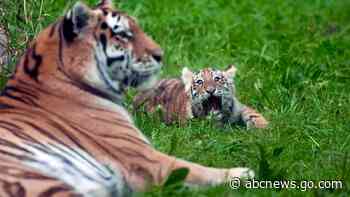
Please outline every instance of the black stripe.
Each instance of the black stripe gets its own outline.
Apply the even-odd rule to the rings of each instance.
[[[8,109],[12,109],[15,107],[10,105],[0,103],[0,110]]]
[[[129,135],[122,134],[124,135],[122,136],[116,136],[112,134],[111,135],[107,134],[99,134],[101,135],[97,135],[100,137],[112,139],[120,140],[129,142],[135,144],[143,145],[147,145],[149,148],[149,144],[142,140],[142,139]]]
[[[34,129],[41,134],[52,140],[56,141],[61,144],[67,146],[69,145],[66,144],[61,140],[54,135],[52,134],[48,131],[36,125],[31,122],[21,119],[15,118],[17,119],[13,119],[15,120],[23,123],[28,125]],[[50,124],[49,124],[49,125],[53,126]],[[60,131],[59,129],[58,131]]]
[[[101,34],[100,37],[100,41],[103,47],[103,49],[106,53],[107,47],[107,38],[105,34]]]
[[[5,156],[12,157],[18,160],[23,160],[32,161],[36,161],[32,159],[32,158],[25,155],[20,155],[16,154],[6,151],[0,149],[1,156]],[[30,151],[29,153],[31,154]]]
[[[48,95],[51,96],[62,99],[66,99],[65,97],[59,94],[56,94],[53,92],[48,91],[47,89],[41,88],[38,86],[33,86],[25,81],[20,79],[18,79],[18,81],[20,84],[24,84],[26,86],[33,88],[33,91],[40,92]],[[79,105],[84,108],[98,111],[105,112],[110,112],[113,114],[115,113],[113,112],[103,108],[101,108],[94,106],[89,105],[82,103],[77,103],[75,104]],[[69,83],[73,86],[75,87],[77,86],[73,84],[75,83],[71,81],[66,81],[59,79],[57,80],[61,80],[64,83]],[[52,113],[54,112],[47,111],[47,112]],[[44,108],[43,110],[45,110]]]
[[[10,182],[4,181],[2,185],[2,187],[5,191],[5,193],[9,195],[11,197],[25,197],[26,195],[26,191],[22,184],[18,182]]]
[[[58,23],[59,22],[54,22],[56,23],[52,24],[49,34],[49,37],[52,37],[54,35],[56,28],[56,27]]]
[[[15,96],[9,93],[9,91],[3,91],[1,94],[1,96],[4,96],[11,99],[24,103],[28,105],[38,107],[38,106],[33,100],[22,95],[21,97],[17,96]]]
[[[36,99],[38,99],[38,97],[34,92],[34,91],[26,89],[27,88],[12,86],[9,85],[5,87],[4,91],[8,91],[22,93],[20,94],[26,95],[30,97],[32,97]]]
[[[48,197],[55,196],[57,194],[70,191],[72,190],[71,188],[65,185],[58,185],[60,186],[55,186],[51,187],[45,191],[41,193],[38,197]]]
[[[10,122],[0,120],[0,127],[4,128],[17,137],[23,140],[32,142],[39,143],[38,141],[28,134],[24,133],[22,128],[17,125]]]
[[[100,97],[110,101],[119,105],[121,104],[121,101],[119,99],[115,99],[109,94],[102,91],[87,84],[83,83],[74,83],[76,87],[77,87],[82,90],[98,97]]]
[[[35,43],[33,47],[28,49],[25,57],[24,64],[24,72],[30,76],[33,79],[37,82],[39,82],[38,80],[39,72],[39,68],[42,62],[42,56],[37,54],[35,50],[36,50],[36,46]],[[30,52],[31,54],[31,56],[35,62],[35,64],[33,65],[29,65],[29,58],[28,56]]]
[[[92,137],[90,133],[92,133],[93,132],[88,133],[87,131],[83,130],[78,126],[73,125],[74,123],[73,124],[68,122],[67,124],[75,130],[79,132],[79,134],[83,136],[96,146],[97,146],[97,149],[99,149],[105,152],[107,156],[108,155],[110,156],[114,159],[118,161],[123,161],[113,152],[112,152],[107,148],[104,146],[107,144],[100,143]],[[120,162],[120,166],[121,164],[123,168],[128,168],[125,163],[121,162]],[[85,150],[84,148],[83,150]]]
[[[56,122],[51,120],[49,120],[49,124],[53,126],[55,128],[65,136],[69,139],[70,139],[72,143],[78,147],[83,150],[85,150],[85,149],[82,145],[79,138],[75,137],[72,133],[63,127],[63,126]],[[59,117],[61,119],[65,122],[69,121],[64,119],[65,118]],[[64,142],[60,142],[60,140],[57,140],[62,144],[64,144]]]
[[[20,150],[29,154],[33,154],[30,151],[10,141],[8,141],[4,139],[0,138],[0,145],[5,147],[7,148],[11,148],[16,150]]]
[[[62,24],[63,25],[62,30],[63,36],[67,42],[67,43],[71,43],[77,36],[77,35],[74,31],[74,24],[72,20],[73,19],[69,19],[65,17],[64,18]]]
[[[8,176],[18,178],[30,180],[54,180],[50,177],[44,176],[45,175],[38,174],[34,172],[30,172],[26,169],[22,169],[17,166],[11,165],[11,163],[15,163],[16,162],[11,162],[6,159],[4,159],[0,158],[0,162],[2,163],[6,163],[8,165],[0,165],[0,174],[2,175],[4,174]],[[2,176],[0,176],[0,182],[4,182],[4,179],[1,179]]]
[[[61,21],[61,25],[59,27],[59,47],[58,54],[60,63],[59,68],[59,69],[61,68],[62,70],[61,66],[63,67],[64,64],[63,59],[63,39],[64,41],[63,36],[63,26]]]
[[[125,56],[123,55],[116,57],[108,57],[107,55],[107,66],[109,67],[113,65],[113,63],[115,63],[117,61],[124,61],[125,60]]]

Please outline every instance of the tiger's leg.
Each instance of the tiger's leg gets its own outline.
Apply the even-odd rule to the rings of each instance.
[[[247,106],[244,106],[241,110],[241,120],[246,124],[247,128],[266,128],[268,125],[268,121],[264,118],[262,114],[259,113],[255,110]]]
[[[153,90],[147,90],[149,91],[145,91],[141,92],[134,97],[133,101],[133,105],[134,111],[140,110],[142,107],[143,106],[144,106],[144,110],[149,113],[154,113],[156,110],[156,106],[158,105],[156,102],[156,100],[154,94],[155,94]]]
[[[222,97],[222,110],[218,112],[217,113],[216,117],[222,122],[235,123],[237,123],[241,121],[246,125],[248,129],[251,128],[266,128],[268,124],[268,121],[264,118],[262,114],[259,113],[255,110],[239,102],[239,101],[234,95],[232,92],[227,91]]]
[[[186,179],[187,184],[196,186],[197,185],[201,186],[212,185],[210,186],[222,184],[229,182],[233,177],[246,178],[253,178],[254,176],[254,172],[248,168],[237,167],[237,168],[226,169],[207,167],[179,159],[174,158],[175,160],[171,170],[172,170],[180,168],[187,168],[190,170],[188,175]]]
[[[232,91],[230,90],[225,90],[221,96],[221,109],[214,112],[215,118],[223,127],[225,124],[229,124],[238,123],[240,120],[241,110],[243,106],[234,95]]]
[[[173,171],[180,168],[186,168],[190,171],[185,180],[185,183],[190,186],[211,186],[215,185],[222,184],[229,182],[232,177],[247,178],[254,178],[254,172],[248,168],[240,168],[242,167],[228,169],[207,167],[194,163],[190,162],[171,156],[165,154],[153,149],[151,149],[148,153],[144,152],[140,158],[146,157],[148,159],[143,161],[141,164],[139,160],[132,162],[134,163],[129,166],[133,166],[133,168],[129,168],[126,177],[125,177],[130,186],[131,185],[134,190],[143,190],[147,189],[147,184],[152,183],[158,185],[163,184],[171,173]]]

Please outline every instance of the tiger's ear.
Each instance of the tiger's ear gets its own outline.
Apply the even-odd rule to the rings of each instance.
[[[226,78],[234,78],[236,74],[237,70],[237,69],[234,65],[229,65],[227,70],[226,68],[226,71],[224,71],[224,74]]]
[[[89,24],[89,20],[91,16],[91,9],[84,4],[80,2],[76,2],[72,9],[68,11],[64,18],[63,25],[63,34],[65,39],[69,42],[74,40],[84,29]]]
[[[183,82],[185,85],[185,91],[189,91],[191,87],[193,78],[193,72],[186,67],[184,67],[182,71],[182,75],[181,78]]]
[[[97,5],[97,7],[108,7],[112,8],[113,7],[113,3],[112,0],[101,0]]]

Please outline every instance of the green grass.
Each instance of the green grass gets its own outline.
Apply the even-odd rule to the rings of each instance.
[[[183,187],[167,187],[155,188],[150,192],[137,196],[298,196],[302,195],[315,196],[350,196],[350,40],[350,0],[344,0],[214,0],[149,0],[145,1],[129,0],[119,3],[120,7],[132,15],[137,17],[144,29],[162,46],[166,53],[163,76],[179,76],[182,64],[196,70],[209,65],[219,68],[224,68],[229,64],[235,63],[239,69],[236,82],[240,100],[262,112],[272,122],[268,130],[248,130],[234,126],[231,132],[224,132],[209,121],[193,121],[187,127],[166,126],[155,116],[149,116],[141,113],[135,114],[137,124],[151,140],[156,148],[164,152],[192,161],[211,166],[224,167],[246,166],[255,169],[259,179],[268,180],[342,180],[345,188],[341,190],[309,190],[303,193],[298,190],[248,189],[233,190],[226,186],[197,190],[193,190]],[[6,17],[1,18],[0,22],[9,29],[11,36],[11,47],[20,51],[25,48],[26,44],[34,35],[66,10],[74,1],[55,0],[19,1],[4,0],[0,4],[5,10]],[[1,77],[1,83],[6,82],[6,77]]]

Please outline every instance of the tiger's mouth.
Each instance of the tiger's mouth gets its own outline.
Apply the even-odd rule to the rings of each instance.
[[[118,94],[122,93],[121,92],[119,83],[118,83],[110,77],[110,73],[108,71],[107,61],[108,63],[110,60],[108,57],[104,62],[100,61],[99,60],[98,65],[97,67],[99,72],[102,77],[101,77],[104,82],[104,84],[106,84],[108,93],[109,92],[112,92]],[[100,58],[95,58],[98,59]]]
[[[153,86],[156,82],[160,73],[162,66],[161,62],[158,61],[151,56],[149,57],[138,60],[133,56],[132,50],[126,49],[113,50],[108,52],[104,49],[100,43],[100,47],[97,47],[96,52],[96,57],[98,65],[98,70],[105,86],[103,89],[109,93],[119,98],[121,98],[123,94],[128,87],[132,87],[141,90],[149,88]]]
[[[139,90],[144,90],[154,86],[157,80],[161,70],[162,66],[162,64],[157,61],[153,58],[152,57],[149,61],[145,62],[140,61],[140,62],[133,64],[132,67],[131,71],[132,73],[130,77],[127,82],[127,85],[135,88]]]
[[[221,97],[212,95],[210,96],[206,99],[203,102],[203,107],[206,111],[210,112],[208,111],[214,111],[221,110],[222,108],[222,101]]]
[[[139,89],[139,90],[146,89],[153,86],[156,82],[159,74],[161,70],[162,65],[153,59],[145,62],[141,61],[136,62],[132,60],[128,54],[121,57],[107,58],[105,66],[99,66],[99,70],[105,83],[106,83],[110,91],[119,94],[123,93],[126,88],[131,87]]]

